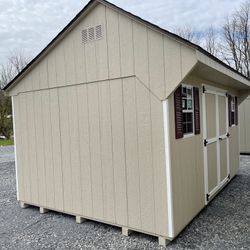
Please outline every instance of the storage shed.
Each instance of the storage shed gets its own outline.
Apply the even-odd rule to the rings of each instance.
[[[240,141],[240,153],[250,155],[250,96],[248,96],[242,103],[239,107],[239,115]]]
[[[250,91],[249,80],[201,48],[106,1],[100,0],[92,0],[22,72],[5,87],[6,92],[12,97],[13,107],[16,153],[17,197],[23,208],[28,205],[39,206],[42,213],[48,210],[58,211],[76,216],[77,222],[90,219],[121,227],[124,234],[128,234],[130,230],[157,236],[160,244],[165,245],[168,240],[173,240],[183,229],[236,174],[239,166],[238,103],[244,99],[243,93]]]

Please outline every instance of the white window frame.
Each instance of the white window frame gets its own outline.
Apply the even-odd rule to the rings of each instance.
[[[236,119],[235,114],[235,96],[231,96],[231,111],[230,116],[231,116],[233,112],[234,116],[234,123],[231,124],[231,128],[232,127],[236,126],[235,121],[236,120],[235,117]],[[232,117],[229,118],[232,119]]]
[[[194,133],[194,99],[193,90],[193,86],[188,84],[182,84],[181,86],[188,89],[191,89],[192,97],[192,110],[182,110],[182,113],[191,113],[193,114],[192,117],[192,125],[193,129],[192,130],[193,132],[191,133],[184,133],[183,131],[183,138],[187,138],[191,137],[195,135]]]

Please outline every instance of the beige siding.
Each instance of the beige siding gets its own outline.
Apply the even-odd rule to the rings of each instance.
[[[172,94],[169,99],[170,127],[171,160],[173,199],[174,223],[174,234],[177,235],[205,205],[204,194],[204,172],[203,159],[202,134],[186,138],[175,140],[175,133],[174,99]],[[201,120],[202,118],[202,112],[201,114]]]
[[[250,107],[250,98],[248,97],[244,102],[240,104],[239,109],[239,122],[240,128],[239,126],[240,140],[240,152],[245,153],[250,153],[250,111],[249,113]]]
[[[125,144],[124,121],[124,109],[123,96],[122,80],[118,80],[112,81],[112,84],[110,84],[110,93],[111,115],[112,138],[113,150],[113,158],[114,178],[115,200],[115,210],[116,220],[118,224],[124,224],[124,225],[128,224],[128,216],[127,193],[127,178],[126,159]]]
[[[175,89],[180,82],[189,72],[193,68],[197,61],[195,50],[188,47],[130,18],[103,5],[99,4],[67,34],[67,36],[51,49],[51,50],[21,82],[11,90],[10,94],[14,95],[18,93],[33,90],[37,90],[75,84],[86,83],[136,75],[141,82],[150,89],[152,93],[160,99],[163,100]],[[102,24],[103,38],[95,41],[84,44],[82,42],[81,32],[84,28]]]
[[[172,165],[173,199],[174,223],[175,235],[177,235],[205,205],[204,177],[203,144],[202,103],[201,88],[201,84],[206,84],[220,88],[225,89],[223,85],[213,83],[197,77],[195,76],[189,76],[185,81],[185,83],[200,87],[200,102],[201,134],[186,138],[175,140],[175,133],[174,110],[174,101],[173,94],[169,97],[170,115],[170,134]],[[239,166],[238,135],[237,137],[238,126],[229,128],[230,138],[229,142],[230,168],[231,178],[235,175]],[[212,112],[207,116],[208,124],[211,128],[211,138],[214,134],[213,122],[214,112]],[[210,165],[210,169],[213,168],[216,163],[213,158],[209,158],[208,164]],[[212,175],[208,177],[211,188],[216,181]],[[212,143],[207,153],[213,155],[211,151],[216,151]],[[227,89],[232,94],[238,94],[233,89]],[[213,106],[213,100],[211,99],[211,106]],[[207,93],[206,97],[210,97]]]
[[[42,92],[34,92],[34,102],[35,118],[36,138],[36,145],[35,147],[36,151],[36,155],[37,163],[36,161],[37,170],[39,178],[38,177],[39,203],[43,206],[47,205],[47,198],[46,185],[47,187],[46,180],[46,175],[45,171],[46,169],[44,156],[45,144],[45,140],[44,136],[43,125],[41,128],[42,120]]]
[[[17,122],[17,128],[21,127],[24,134],[17,138],[17,148],[22,150],[17,154],[20,159],[19,185],[22,185],[20,189],[20,197],[25,202],[65,212],[133,228],[145,232],[167,236],[167,212],[163,124],[162,104],[135,76],[121,80],[107,81],[85,85],[71,86],[55,89],[24,93],[15,97],[15,103],[20,103],[17,116],[23,115],[26,119],[21,123]],[[31,139],[25,127],[27,122]]]
[[[236,126],[229,128],[230,137],[229,140],[229,151],[230,159],[229,157],[230,167],[230,172],[231,178],[235,176],[237,173],[239,169],[239,163],[240,165],[239,156],[239,152],[240,154],[239,147],[239,126]]]

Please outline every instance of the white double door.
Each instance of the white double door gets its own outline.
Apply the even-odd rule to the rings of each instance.
[[[229,143],[228,110],[228,99],[225,91],[221,90],[208,86],[203,86],[203,116],[204,154],[205,187],[206,197],[206,201],[207,203],[219,189],[228,181],[230,177],[229,168]]]

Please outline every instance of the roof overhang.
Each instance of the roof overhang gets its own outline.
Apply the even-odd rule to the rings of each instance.
[[[194,74],[206,80],[216,83],[218,83],[237,90],[250,90],[250,83],[249,79],[235,71],[230,68],[226,67],[218,62],[207,56],[203,53],[196,51],[198,63],[197,63],[192,72]]]

